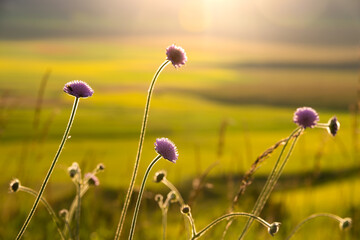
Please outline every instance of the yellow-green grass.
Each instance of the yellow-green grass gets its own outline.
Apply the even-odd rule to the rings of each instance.
[[[162,39],[153,40],[155,48],[148,42],[130,39],[103,41],[68,40],[0,42],[0,87],[2,98],[0,150],[2,156],[0,181],[2,185],[0,226],[9,226],[0,228],[0,236],[6,239],[14,237],[33,201],[31,197],[24,194],[7,195],[7,183],[14,177],[18,177],[24,185],[38,189],[57,148],[68,119],[73,98],[62,92],[62,88],[67,81],[81,79],[89,82],[95,91],[94,96],[81,101],[69,139],[51,179],[49,188],[45,195],[55,204],[58,211],[70,204],[70,196],[74,190],[66,171],[73,161],[78,161],[85,172],[90,171],[100,161],[108,168],[99,176],[101,183],[100,187],[84,199],[83,239],[88,239],[92,232],[97,232],[100,239],[111,239],[130,177],[137,146],[147,87],[156,69],[164,59],[164,47],[167,43]],[[189,58],[187,66],[178,70],[169,65],[159,78],[152,101],[139,178],[144,172],[147,165],[155,155],[153,143],[157,137],[168,137],[174,141],[179,149],[180,158],[176,164],[163,160],[152,170],[166,169],[170,178],[187,196],[191,190],[188,183],[217,159],[220,126],[224,120],[228,121],[225,137],[224,153],[219,164],[210,173],[211,177],[231,175],[239,176],[248,169],[257,156],[277,141],[288,136],[296,126],[291,119],[296,106],[318,106],[321,121],[325,122],[335,114],[341,122],[341,129],[337,137],[333,139],[324,129],[308,129],[301,138],[285,170],[285,174],[314,172],[316,163],[320,165],[320,171],[336,171],[358,166],[353,124],[354,118],[344,107],[355,102],[356,74],[352,71],[339,71],[329,72],[302,70],[239,70],[226,67],[226,63],[249,60],[285,60],[279,55],[274,55],[274,51],[284,52],[292,50],[291,61],[308,60],[313,50],[319,52],[316,61],[340,59],[347,60],[352,53],[350,49],[335,49],[331,54],[308,46],[301,52],[289,46],[260,47],[263,51],[238,47],[234,42],[226,42],[224,49],[219,48],[217,41],[210,42],[211,51],[207,52],[199,43],[184,39]],[[301,218],[314,212],[324,211],[342,215],[348,212],[349,206],[359,206],[358,196],[352,193],[358,184],[358,178],[335,180],[323,186],[313,186],[296,188],[275,193],[271,202],[283,206],[285,214],[276,214],[276,208],[263,218],[270,220],[283,221],[287,233]],[[226,211],[230,205],[229,192],[235,192],[238,185],[234,183],[232,189],[216,183],[209,193],[221,193],[223,197],[215,198],[205,194],[193,210],[199,228]],[[158,239],[161,233],[160,209],[154,212],[154,202],[149,200],[147,208],[144,203],[137,234],[140,239]],[[43,209],[39,209],[29,229],[29,239],[39,239],[56,232]],[[33,129],[34,110],[41,77],[47,68],[53,69],[45,93],[39,131]],[[328,226],[325,220],[319,225],[309,225],[311,233],[300,232],[305,239],[313,233],[319,239],[342,238],[337,229],[323,233]],[[182,221],[179,217],[178,208],[169,212],[169,239],[177,239]],[[256,172],[255,178],[268,174],[278,154],[279,150]],[[255,199],[251,191],[244,197],[238,210],[250,211]],[[229,239],[235,238],[246,220],[238,220],[229,233]],[[260,227],[248,238],[270,239],[264,229]],[[165,188],[149,181],[147,187],[153,191],[166,193]],[[221,235],[222,227],[208,234],[215,237]],[[257,105],[245,103],[256,103],[247,100],[257,97],[262,100]],[[296,207],[292,207],[292,195],[296,198]],[[43,130],[49,118],[49,130]],[[106,218],[95,223],[90,219]],[[44,224],[48,230],[39,230]],[[239,101],[238,96],[243,94],[244,98]],[[271,219],[278,216],[286,219]],[[39,135],[44,137],[38,142]],[[321,159],[315,158],[320,153]]]

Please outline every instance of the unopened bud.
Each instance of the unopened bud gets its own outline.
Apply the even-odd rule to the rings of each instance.
[[[343,230],[344,230],[351,227],[352,223],[352,219],[350,218],[344,218],[340,223],[340,229]]]
[[[281,224],[280,222],[275,222],[271,224],[270,225],[268,229],[269,234],[272,236],[274,236],[279,230],[279,228]]]
[[[181,209],[181,212],[184,214],[189,214],[191,210],[190,206],[188,205],[183,205]]]
[[[166,177],[166,172],[162,170],[157,172],[156,171],[154,178],[154,182],[159,183]]]
[[[17,192],[20,186],[20,181],[17,179],[15,179],[11,181],[9,187],[11,192]]]

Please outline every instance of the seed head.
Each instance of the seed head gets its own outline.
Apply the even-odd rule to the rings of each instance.
[[[183,48],[180,47],[173,44],[166,49],[167,60],[171,61],[175,68],[178,68],[185,64],[187,60],[187,57],[185,52]]]
[[[89,172],[90,173],[86,173],[85,175],[85,179],[87,179],[88,184],[92,186],[98,186],[100,184],[99,180],[94,174]]]
[[[90,97],[92,96],[94,92],[92,88],[86,83],[80,80],[76,80],[66,83],[63,89],[64,91],[65,92],[77,98],[85,98]]]
[[[68,172],[70,177],[72,178],[76,177],[75,176],[79,171],[79,166],[77,162],[73,162],[71,166],[69,167],[68,168]]]
[[[336,117],[336,116],[332,117],[328,122],[328,127],[327,129],[330,135],[334,136],[338,133],[337,132],[340,128],[340,124]]]
[[[181,213],[185,214],[189,214],[191,210],[190,206],[188,205],[183,205],[181,209]]]
[[[350,218],[344,218],[340,223],[339,227],[340,227],[341,230],[344,230],[351,227],[352,223],[352,219]]]
[[[293,121],[298,125],[304,128],[305,129],[308,127],[312,128],[317,125],[318,120],[319,122],[319,117],[316,111],[313,109],[309,107],[301,107],[303,108],[298,108],[295,112],[293,117]]]
[[[154,176],[154,182],[159,183],[166,177],[166,172],[163,170],[159,170],[161,171],[156,172]]]
[[[275,222],[271,224],[270,225],[268,229],[269,234],[272,236],[274,236],[279,230],[279,228],[281,224],[280,222]]]
[[[11,192],[17,192],[20,186],[20,181],[17,179],[15,179],[11,181],[9,185],[9,188]]]
[[[174,143],[167,138],[157,138],[155,144],[155,151],[163,157],[163,158],[175,163],[178,158],[178,154],[177,149]]]

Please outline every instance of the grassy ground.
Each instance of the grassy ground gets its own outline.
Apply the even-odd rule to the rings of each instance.
[[[328,212],[354,218],[354,227],[348,233],[341,233],[334,222],[320,219],[306,225],[296,238],[303,239],[314,237],[321,239],[356,239],[359,235],[359,194],[355,191],[359,186],[359,173],[343,178],[341,172],[358,166],[356,119],[353,112],[356,100],[357,70],[352,68],[300,68],[284,67],[279,69],[238,67],[242,62],[278,62],[303,63],[341,63],[353,60],[353,49],[334,48],[327,52],[325,47],[295,46],[253,43],[239,43],[222,39],[199,39],[183,38],[183,46],[187,51],[189,61],[186,67],[176,70],[168,66],[158,80],[151,108],[139,178],[154,155],[153,143],[157,137],[170,137],[179,148],[180,157],[176,165],[162,160],[153,170],[166,169],[168,176],[187,198],[191,189],[191,181],[217,159],[220,125],[226,122],[223,154],[218,165],[210,172],[209,181],[214,186],[202,192],[192,211],[199,229],[211,220],[227,211],[231,200],[238,187],[238,180],[259,154],[279,140],[289,135],[296,125],[291,121],[295,108],[305,105],[316,107],[323,123],[335,114],[341,122],[341,130],[336,138],[332,138],[323,129],[309,129],[301,138],[284,173],[292,179],[290,186],[278,189],[272,196],[262,215],[266,220],[283,222],[283,227],[277,239],[283,239],[295,224],[314,212]],[[73,161],[79,162],[84,172],[90,171],[100,161],[108,168],[100,176],[101,186],[90,191],[83,203],[82,239],[112,239],[133,166],[147,87],[156,69],[164,59],[164,47],[170,44],[167,39],[154,39],[100,39],[91,41],[80,39],[0,42],[0,92],[1,96],[0,123],[1,158],[0,235],[4,240],[15,236],[31,206],[33,199],[25,194],[7,194],[8,182],[14,177],[19,178],[24,185],[38,189],[58,146],[70,112],[72,98],[61,92],[66,82],[76,79],[87,81],[95,90],[94,96],[81,101],[72,131],[46,192],[46,197],[60,210],[70,204],[74,189],[65,171]],[[136,235],[137,239],[159,239],[161,235],[161,214],[152,198],[156,192],[167,193],[165,188],[149,181],[146,195]],[[257,172],[254,183],[239,203],[238,211],[250,211],[263,181],[276,159],[276,152]],[[39,209],[28,230],[26,239],[49,239],[56,232],[44,209]],[[178,239],[182,230],[182,219],[174,205],[169,211],[168,239]],[[34,127],[35,108],[41,79],[47,68],[51,69],[41,109],[38,128]],[[248,239],[270,239],[265,230],[256,224]],[[235,239],[246,220],[238,219],[229,232],[228,239]],[[222,232],[223,225],[207,235],[206,239],[218,239]],[[322,172],[334,172],[333,179],[322,181]],[[298,174],[305,174],[308,178],[297,178]],[[279,186],[288,182],[284,178]]]

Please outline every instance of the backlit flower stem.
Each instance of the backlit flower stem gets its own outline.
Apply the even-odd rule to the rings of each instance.
[[[213,227],[220,222],[226,219],[233,217],[237,217],[241,216],[248,217],[254,220],[256,220],[263,225],[268,228],[272,227],[271,226],[270,224],[263,219],[255,215],[249,213],[239,212],[237,213],[232,213],[224,215],[216,219],[204,228],[198,232],[194,234],[191,240],[194,240],[200,237],[208,231],[209,229]]]
[[[289,158],[296,143],[298,138],[303,130],[303,128],[302,127],[298,127],[292,132],[285,143],[275,164],[258,198],[252,211],[252,214],[258,216],[261,212],[269,196],[282,172],[283,169],[288,159]],[[254,219],[250,218],[247,222],[239,238],[239,240],[243,239],[251,225]],[[294,138],[293,143],[291,147],[281,165],[280,164],[283,155],[287,146],[292,138]]]
[[[303,225],[310,220],[319,217],[324,217],[331,218],[339,222],[339,223],[343,223],[341,222],[345,220],[344,219],[336,215],[328,213],[316,213],[318,214],[313,214],[308,217],[302,221],[294,228],[290,234],[285,240],[289,240],[302,226]]]
[[[151,99],[152,94],[155,83],[159,75],[164,68],[170,61],[166,60],[159,68],[155,74],[153,78],[149,88],[148,91],[147,99],[145,107],[143,119],[140,135],[139,143],[136,158],[132,175],[129,187],[126,195],[124,204],[119,221],[114,240],[118,240],[120,237],[128,208],[131,198],[136,178],[141,156],[143,143],[145,135],[146,129],[149,110]]]
[[[77,198],[76,196],[77,201],[76,214],[76,229],[75,236],[76,240],[79,240],[80,238],[80,223],[81,205],[81,196],[82,182],[81,171],[79,167],[79,171],[77,175],[78,180],[77,180],[76,184]]]
[[[175,193],[181,206],[185,204],[183,199],[180,193],[176,187],[169,181],[164,177],[162,181],[164,185],[165,185],[171,190]]]
[[[47,202],[45,198],[41,197],[40,200],[43,203],[47,210],[49,214],[52,218],[57,227],[57,229],[60,235],[62,240],[64,240],[66,239],[62,231],[61,230],[60,221],[49,203]],[[36,197],[38,194],[36,191],[30,188],[22,186],[20,186],[18,190],[18,191],[22,191],[30,194]]]
[[[79,102],[79,98],[75,97],[72,110],[71,113],[68,124],[59,147],[58,151],[57,151],[46,176],[43,182],[33,205],[28,216],[18,234],[16,238],[16,240],[22,239],[21,238],[30,222],[32,217],[34,214],[40,200],[48,182],[59,157],[67,139],[74,119],[77,108]]]
[[[149,165],[146,171],[142,181],[138,195],[137,200],[135,207],[134,213],[131,225],[129,236],[129,240],[133,239],[134,232],[136,224],[137,217],[139,210],[143,193],[145,187],[146,181],[150,172],[152,168],[159,159],[161,159],[161,155],[159,155],[155,157]]]

